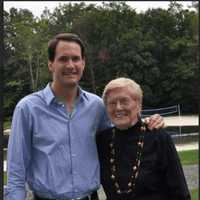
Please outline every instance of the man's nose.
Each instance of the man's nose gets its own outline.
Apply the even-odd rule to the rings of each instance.
[[[68,59],[68,61],[66,63],[66,67],[71,68],[75,67],[74,66],[74,63],[72,59]]]

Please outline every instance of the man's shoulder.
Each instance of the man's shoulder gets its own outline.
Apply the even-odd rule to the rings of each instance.
[[[103,102],[101,97],[96,94],[93,93],[85,90],[82,90],[83,94],[88,100],[92,100],[96,101]]]
[[[101,97],[94,93],[87,91],[83,89],[82,90],[83,94],[89,97],[100,99],[101,99]]]
[[[22,108],[28,105],[42,103],[40,102],[44,102],[44,97],[42,91],[44,90],[40,90],[36,92],[34,92],[32,93],[27,95],[20,100],[17,104],[17,107],[22,107]]]

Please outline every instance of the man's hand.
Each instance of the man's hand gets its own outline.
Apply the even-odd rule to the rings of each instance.
[[[144,120],[150,130],[163,128],[165,124],[164,125],[164,121],[163,117],[158,114],[155,114],[149,117],[146,117]]]

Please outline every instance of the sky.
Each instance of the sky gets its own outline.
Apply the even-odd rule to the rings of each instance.
[[[64,1],[60,2],[61,1],[4,1],[4,10],[9,11],[10,7],[14,7],[18,9],[20,8],[24,9],[28,9],[32,12],[34,16],[40,17],[45,7],[47,7],[52,13],[55,8],[55,7],[59,6],[59,4],[63,5],[64,4],[69,3],[69,1]],[[159,8],[167,9],[170,2],[171,1],[127,1],[126,0],[127,4],[136,9],[136,12],[144,12],[149,8],[156,8],[161,7]],[[184,9],[188,9],[188,5],[191,5],[191,1],[179,1],[177,2],[182,4]],[[83,2],[88,3],[96,4],[98,5],[102,3],[100,1],[81,1]],[[76,3],[79,2],[82,2],[77,0]],[[76,1],[71,1],[70,1],[72,3]]]

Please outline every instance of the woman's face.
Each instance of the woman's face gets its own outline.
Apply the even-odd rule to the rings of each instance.
[[[109,116],[112,122],[117,128],[121,129],[125,129],[129,128],[132,124],[137,122],[138,118],[138,114],[140,113],[141,109],[141,105],[138,99],[135,95],[131,88],[127,87],[121,87],[123,88],[118,88],[114,89],[109,92],[108,93],[106,103],[106,108]]]

